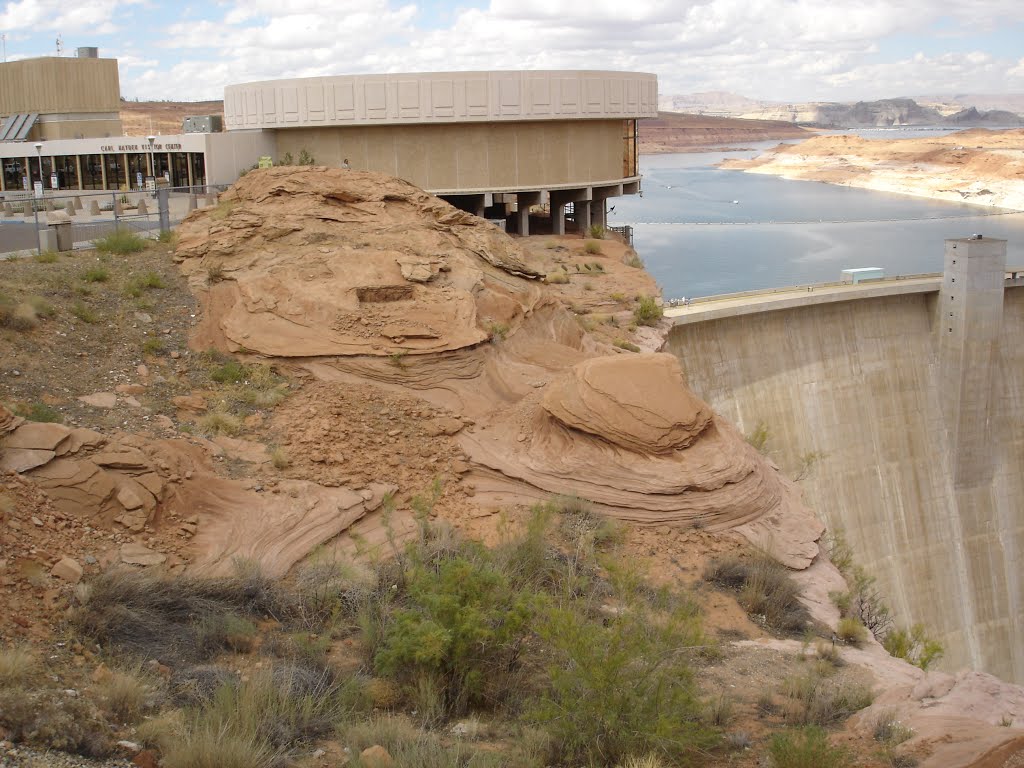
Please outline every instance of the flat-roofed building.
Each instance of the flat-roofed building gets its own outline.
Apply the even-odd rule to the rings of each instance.
[[[273,132],[278,160],[287,155],[294,159],[305,153],[321,164],[371,170],[398,176],[479,214],[500,216],[514,211],[517,231],[527,232],[529,206],[550,202],[553,231],[563,232],[565,204],[572,203],[577,226],[585,228],[592,222],[603,224],[605,199],[638,191],[640,182],[636,136],[637,119],[657,115],[657,77],[646,73],[574,70],[570,71],[498,71],[336,76],[268,81],[228,86],[225,90],[225,125],[229,132],[260,130]]]
[[[0,141],[40,141],[75,138],[120,136],[122,132],[120,117],[120,92],[117,60],[91,57],[45,57],[0,63]]]
[[[142,188],[148,175],[176,188],[230,184],[265,157],[275,164],[313,159],[315,164],[375,171],[398,176],[479,215],[505,219],[516,233],[529,233],[531,208],[541,206],[549,213],[552,232],[564,233],[568,209],[578,230],[605,223],[605,200],[639,191],[637,120],[657,115],[657,80],[654,74],[604,71],[506,71],[370,75],[289,79],[228,86],[225,90],[225,132],[139,137],[120,137],[116,60],[44,58],[16,71],[17,89],[1,97],[6,108],[35,121],[27,131],[14,125],[0,140],[0,194],[15,197],[27,194],[38,180],[45,190],[130,190]],[[75,121],[57,121],[50,135],[27,108],[56,110],[50,115],[99,115],[113,121],[78,121],[80,126],[116,128],[116,132],[65,135]],[[83,63],[103,76],[87,97],[77,93],[71,82]],[[30,99],[33,81],[46,93]],[[82,113],[90,105],[112,112]]]

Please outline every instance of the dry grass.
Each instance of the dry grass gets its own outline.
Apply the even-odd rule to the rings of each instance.
[[[16,646],[0,650],[0,688],[6,688],[25,684],[34,677],[38,670],[38,664],[36,659],[29,648],[25,646]]]
[[[855,618],[848,617],[840,620],[837,625],[836,632],[837,636],[847,643],[855,646],[859,646],[867,640],[868,631],[864,624]]]
[[[242,424],[242,420],[237,416],[224,410],[218,410],[207,413],[198,420],[198,426],[205,432],[212,435],[220,435],[222,434],[230,436],[237,435],[241,430]]]
[[[107,712],[119,723],[128,724],[137,722],[145,712],[151,709],[155,703],[156,682],[141,672],[140,668],[136,667],[132,670],[112,672],[108,677],[97,685],[97,693]]]
[[[288,468],[291,465],[291,461],[286,450],[280,447],[274,447],[269,453],[271,463],[276,469],[281,470]]]
[[[764,553],[757,553],[751,557],[745,558],[734,557],[711,563],[705,573],[705,579],[738,592],[738,602],[750,614],[775,630],[794,633],[804,631],[811,619],[806,609],[799,600],[800,590],[785,567]]]

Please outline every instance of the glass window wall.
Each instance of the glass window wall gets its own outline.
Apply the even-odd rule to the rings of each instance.
[[[71,155],[67,156],[54,156],[54,166],[58,179],[59,189],[78,189],[78,176],[76,164],[76,156]]]
[[[98,154],[81,156],[82,182],[83,189],[99,190],[103,188],[102,166],[103,156]]]
[[[24,158],[3,158],[3,165],[4,185],[7,190],[20,190],[24,188],[23,179],[25,172]]]
[[[121,189],[125,185],[126,181],[125,170],[123,167],[122,155],[118,154],[108,154],[103,156],[106,173],[106,188],[113,190]]]
[[[204,153],[189,153],[190,162],[192,166],[193,186],[203,186],[206,184],[205,165]]]

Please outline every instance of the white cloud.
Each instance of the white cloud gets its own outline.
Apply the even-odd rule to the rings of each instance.
[[[122,84],[127,96],[167,98],[220,98],[225,84],[265,79],[360,72],[540,68],[633,69],[658,73],[662,93],[728,90],[760,98],[799,100],[878,97],[938,90],[1004,91],[1010,82],[1020,83],[1022,63],[998,58],[980,45],[970,53],[942,53],[942,43],[1019,23],[1018,0],[974,0],[956,7],[931,0],[869,0],[841,5],[823,0],[626,0],[492,0],[487,8],[453,11],[440,29],[424,28],[423,10],[403,0],[231,0],[203,11],[208,20],[197,20],[183,8],[178,21],[164,29],[159,49],[148,49],[143,58],[161,60],[140,72],[137,66],[123,67]],[[883,61],[884,41],[893,38],[919,40],[928,54],[919,59],[907,52],[897,61]],[[21,0],[7,5],[5,15],[14,8],[59,7],[55,0]],[[122,0],[94,0],[111,14]]]

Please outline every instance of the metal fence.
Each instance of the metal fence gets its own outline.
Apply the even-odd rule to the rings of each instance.
[[[41,199],[34,197],[32,192],[0,192],[0,255],[13,255],[90,248],[96,240],[122,230],[127,230],[144,237],[156,238],[161,231],[168,231],[178,224],[195,208],[216,206],[220,194],[228,187],[208,185],[193,187],[160,187],[153,191],[46,191]]]

